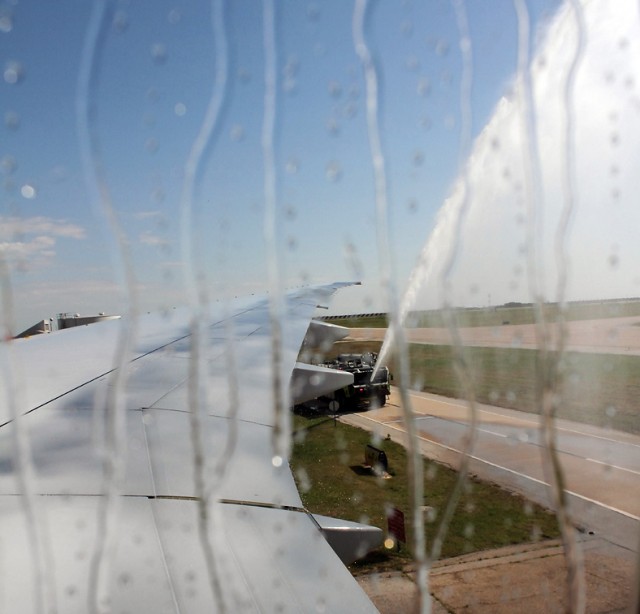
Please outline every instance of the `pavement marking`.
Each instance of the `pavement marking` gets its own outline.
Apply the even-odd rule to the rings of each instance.
[[[507,434],[495,432],[487,429],[479,428],[479,427],[475,430],[486,433],[491,434],[498,437],[507,438],[508,436]]]
[[[627,472],[640,476],[640,471],[635,470],[623,467],[606,462],[595,459],[590,458],[586,458],[585,460],[608,467]]]
[[[581,435],[585,437],[590,437],[628,446],[640,448],[640,444],[623,441],[609,437],[585,432],[581,430],[561,426],[555,425],[556,430],[560,430]],[[524,416],[511,416],[507,413],[501,413],[478,407],[477,411],[501,417],[507,417],[519,420],[524,423],[533,424],[536,428],[540,428],[539,421],[533,420]],[[416,391],[410,391],[410,395],[429,400],[433,402],[460,408],[467,408],[467,403],[459,403],[432,398],[425,395],[416,394]],[[514,409],[509,409],[509,411],[517,412],[521,414],[526,412]]]
[[[472,455],[468,455],[469,458],[476,461],[506,472],[516,476],[533,482],[543,486],[550,487],[549,483],[529,475],[517,471],[482,458]],[[565,489],[565,493],[587,502],[591,503],[634,520],[640,522],[640,517],[602,502],[569,490]],[[454,448],[418,435],[417,438],[425,442],[448,450],[463,456],[464,452]],[[384,425],[386,424],[363,414],[359,414],[359,416],[379,425]],[[388,426],[408,436],[406,431],[390,423]]]

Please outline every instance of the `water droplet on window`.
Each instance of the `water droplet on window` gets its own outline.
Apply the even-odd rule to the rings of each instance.
[[[4,7],[0,12],[0,32],[7,33],[11,32],[13,28],[13,16],[11,11],[8,8]]]
[[[410,71],[414,72],[418,70],[420,66],[420,63],[418,59],[415,55],[411,55],[406,59],[405,64],[406,68]]]
[[[161,65],[165,64],[168,58],[168,54],[167,49],[165,45],[161,43],[154,43],[151,48],[151,55],[153,60],[155,64]]]
[[[251,79],[251,75],[249,71],[245,68],[240,68],[238,71],[238,78],[241,83],[248,83]]]
[[[333,80],[331,81],[330,81],[328,86],[328,90],[331,96],[335,98],[339,98],[342,94],[342,87],[340,83],[337,81]]]
[[[296,219],[297,215],[297,211],[294,205],[287,205],[285,209],[285,215],[288,220],[292,221]]]
[[[178,116],[184,116],[186,113],[187,109],[185,104],[180,102],[175,104],[174,109],[174,113]]]
[[[435,53],[440,57],[446,57],[449,52],[450,46],[448,42],[443,40],[436,41],[435,49]]]
[[[284,67],[284,76],[292,78],[296,76],[299,70],[300,64],[299,58],[295,55],[290,55]]]
[[[335,161],[332,161],[327,164],[326,169],[326,178],[332,182],[336,182],[340,180],[342,176],[342,169],[339,163]]]
[[[351,119],[355,117],[357,114],[357,106],[355,102],[349,102],[344,108],[344,115],[347,119]]]
[[[235,142],[239,142],[243,140],[245,135],[245,131],[242,125],[237,124],[232,126],[230,134],[231,140]]]
[[[295,174],[298,172],[299,168],[299,162],[297,159],[293,158],[287,161],[285,167],[286,172],[290,174]]]
[[[117,33],[124,33],[128,29],[129,25],[129,20],[128,16],[125,12],[120,10],[115,13],[112,24],[114,29]]]
[[[421,96],[426,97],[430,94],[431,86],[428,78],[424,77],[421,77],[418,82],[417,89],[417,93]]]
[[[419,167],[420,165],[421,167],[424,162],[424,155],[422,151],[418,150],[414,152],[412,160],[413,164],[413,165]]]
[[[307,16],[310,21],[316,22],[319,20],[321,13],[320,7],[315,3],[312,3],[307,6]]]
[[[18,167],[17,162],[13,156],[9,155],[4,155],[0,160],[0,168],[5,175],[11,175]]]
[[[418,209],[418,201],[414,198],[412,198],[408,201],[407,208],[410,213],[415,213]]]
[[[20,191],[22,196],[26,199],[32,199],[36,197],[36,191],[35,187],[29,184],[26,184],[22,186]]]
[[[617,412],[616,408],[613,406],[607,406],[605,410],[607,417],[611,418],[615,417],[615,416]]]
[[[331,119],[327,120],[326,126],[327,130],[331,136],[337,136],[340,132],[340,126],[338,121],[334,118],[329,118]]]
[[[172,25],[175,25],[181,21],[182,15],[181,11],[177,9],[172,9],[169,13],[167,18],[169,23]]]
[[[295,79],[286,76],[282,83],[282,88],[284,92],[290,95],[295,93],[297,90],[297,83]]]
[[[24,78],[24,69],[23,64],[19,62],[14,60],[10,60],[5,63],[4,72],[3,74],[5,82],[12,85],[20,83]]]
[[[272,457],[272,463],[273,467],[278,468],[282,466],[283,464],[283,460],[281,456],[277,455],[276,455]]]
[[[49,178],[52,183],[60,183],[66,180],[69,176],[68,170],[65,166],[61,165],[57,165],[53,167],[49,173]]]
[[[413,24],[410,20],[406,20],[402,22],[401,27],[401,32],[404,36],[408,38],[412,36],[413,32]]]
[[[155,138],[148,138],[145,144],[145,148],[152,154],[157,152],[159,148],[159,143],[157,139]]]

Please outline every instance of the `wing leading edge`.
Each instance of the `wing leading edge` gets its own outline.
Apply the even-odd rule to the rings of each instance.
[[[272,388],[271,336],[268,300],[255,299],[213,309],[208,317],[200,380],[207,402],[191,412],[190,371],[193,367],[187,311],[142,319],[132,355],[121,368],[127,375],[119,409],[107,403],[114,376],[113,358],[122,321],[112,321],[5,345],[22,396],[19,423],[10,420],[11,386],[6,377],[0,389],[1,416],[0,441],[0,611],[120,612],[303,611],[371,611],[375,610],[322,535],[321,529],[338,534],[349,527],[313,518],[303,507],[288,465],[274,466],[272,440],[274,426]],[[325,303],[341,284],[299,290],[283,297],[281,373],[295,373],[298,353],[317,305]],[[31,466],[18,470],[19,458],[29,457]],[[109,440],[111,427],[123,437]],[[316,385],[324,376],[314,373],[311,377]],[[362,539],[377,541],[375,532]]]

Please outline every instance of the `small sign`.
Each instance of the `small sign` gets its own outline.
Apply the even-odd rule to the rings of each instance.
[[[401,542],[406,544],[405,523],[404,515],[402,511],[393,507],[388,516],[388,532],[397,542]]]

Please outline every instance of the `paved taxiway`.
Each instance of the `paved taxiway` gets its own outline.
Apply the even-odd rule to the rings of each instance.
[[[567,323],[567,334],[566,349],[571,351],[619,354],[640,355],[640,316],[616,318],[572,321]],[[535,325],[504,325],[502,326],[490,326],[468,327],[458,329],[461,341],[465,346],[484,347],[496,347],[534,349],[538,348]],[[438,345],[451,345],[451,334],[448,328],[408,328],[405,333],[409,342]],[[386,330],[382,328],[352,328],[348,339],[355,340],[383,340]],[[558,332],[557,326],[552,332],[552,340]]]
[[[640,437],[626,433],[560,420],[556,424],[556,444],[562,466],[574,520],[586,530],[602,535],[621,545],[638,544],[638,528],[640,524]],[[538,416],[523,412],[479,404],[476,440],[471,456],[470,470],[483,479],[491,480],[546,506],[552,507],[545,471],[546,446],[542,444]],[[423,455],[458,468],[469,431],[469,411],[466,402],[421,392],[411,392],[411,402]],[[343,417],[344,421],[376,432],[404,444],[406,440],[404,421],[397,390],[393,390],[388,404],[383,408]]]
[[[569,509],[575,524],[580,527],[587,588],[587,611],[597,613],[626,611],[633,598],[633,586],[638,580],[636,568],[640,533],[640,437],[565,421],[557,421],[557,444],[569,494]],[[557,543],[542,542],[538,545],[527,545],[471,555],[437,563],[432,570],[431,585],[434,612],[508,612],[516,610],[536,612],[563,611],[565,607],[565,571],[562,547]],[[482,479],[490,480],[546,506],[552,507],[544,470],[544,448],[541,444],[537,415],[482,404],[478,409],[477,439],[469,470]],[[425,456],[458,468],[468,429],[468,408],[464,402],[427,393],[411,392],[411,400],[419,435],[420,449]],[[358,426],[405,444],[406,436],[398,392],[395,388],[385,408],[340,417],[342,421]],[[394,573],[380,582],[358,579],[382,612],[396,612],[401,601],[408,612],[414,607],[413,572]]]
[[[588,612],[627,611],[638,580],[638,551],[640,547],[640,436],[561,420],[557,420],[555,432],[559,456],[565,476],[570,512],[574,523],[581,528],[586,574]],[[515,547],[516,555],[499,551],[470,555],[467,560],[444,561],[434,566],[431,583],[435,612],[510,612],[516,609],[539,612],[562,611],[566,606],[563,598],[565,573],[562,548],[543,544],[539,546]],[[538,415],[479,404],[475,447],[471,455],[470,471],[483,479],[490,480],[546,506],[552,506],[545,470],[546,447],[541,440]],[[419,447],[425,456],[458,468],[469,429],[469,409],[464,401],[418,392],[411,392],[411,402],[419,435]],[[566,349],[572,351],[640,355],[640,317],[618,318],[569,322]],[[505,325],[459,329],[463,345],[482,347],[538,348],[533,325]],[[395,389],[386,407],[340,418],[345,421],[405,444],[404,415]],[[451,344],[448,329],[408,329],[407,338],[412,343]],[[383,612],[398,610],[384,605],[391,586],[382,582],[382,592],[367,586],[370,595]],[[350,339],[382,340],[386,331],[382,329],[351,329]],[[390,579],[398,585],[398,595],[411,600],[410,572]]]

